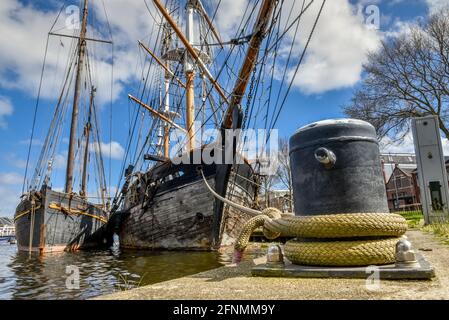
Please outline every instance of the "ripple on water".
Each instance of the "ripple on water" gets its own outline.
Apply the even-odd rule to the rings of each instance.
[[[28,253],[17,252],[17,246],[6,244],[0,244],[0,299],[84,299],[100,295],[165,281],[209,270],[230,263],[232,259],[230,255],[213,252],[166,252],[106,250],[98,251],[83,251],[72,253],[63,253],[41,256],[35,255],[29,256]],[[75,266],[79,268],[80,280],[80,289],[67,289],[66,283],[68,275],[66,271],[66,266]]]

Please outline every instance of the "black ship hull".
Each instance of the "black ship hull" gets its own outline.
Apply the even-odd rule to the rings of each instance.
[[[235,166],[227,173],[226,166],[212,165],[195,166],[191,165],[171,165],[166,163],[145,174],[132,184],[126,198],[124,210],[120,214],[120,223],[119,234],[121,247],[132,249],[185,250],[199,250],[206,251],[217,250],[223,247],[233,245],[243,226],[251,217],[225,205],[214,198],[204,183],[199,167],[203,171],[209,184],[219,192],[232,201],[250,207],[254,205],[256,198],[253,169],[247,164]]]
[[[103,244],[105,240],[105,225],[107,221],[107,216],[102,209],[92,204],[77,196],[72,196],[47,189],[45,189],[38,193],[28,194],[17,207],[15,215],[15,224],[18,249],[22,251],[30,251],[44,253],[67,251],[96,247]],[[35,199],[32,203],[31,196]]]

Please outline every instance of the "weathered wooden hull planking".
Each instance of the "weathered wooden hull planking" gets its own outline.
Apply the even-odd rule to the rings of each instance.
[[[217,201],[207,188],[200,175],[196,176],[170,188],[162,190],[153,195],[150,201],[143,201],[124,210],[119,234],[121,247],[136,249],[187,250],[215,250],[221,247],[233,245],[244,224],[250,217]],[[229,180],[236,183],[227,183],[226,197],[233,201],[248,206],[252,206],[256,192],[250,182],[252,178],[252,171],[247,170],[247,181],[236,179],[235,173],[231,173]],[[217,175],[214,168],[207,176],[208,183],[214,188],[217,184]],[[220,184],[223,179],[218,178]]]
[[[40,199],[35,203],[34,224],[34,228],[32,228],[32,219],[31,202],[27,199],[23,199],[16,209],[15,220],[16,236],[18,249],[22,251],[29,251],[31,242],[31,251],[43,253],[66,251],[71,251],[99,246],[104,242],[105,236],[105,227],[107,216],[103,210],[93,205],[78,197],[70,197],[63,193],[57,192],[47,189],[42,192]]]

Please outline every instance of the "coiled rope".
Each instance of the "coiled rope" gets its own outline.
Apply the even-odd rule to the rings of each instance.
[[[311,216],[298,216],[286,215],[274,208],[269,208],[262,211],[262,214],[252,218],[245,224],[235,245],[235,250],[242,254],[249,242],[251,235],[256,228],[263,227],[264,235],[272,241],[280,236],[289,237],[296,237],[296,239],[287,241],[284,247],[285,256],[294,264],[318,266],[361,266],[390,264],[395,262],[395,246],[399,239],[407,231],[407,221],[401,216],[396,214],[380,213],[359,213]]]

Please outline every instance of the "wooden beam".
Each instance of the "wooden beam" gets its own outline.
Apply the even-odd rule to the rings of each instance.
[[[221,38],[213,24],[206,11],[203,5],[201,0],[196,0],[195,3],[196,5],[200,10],[203,16],[216,39],[221,47],[222,48],[223,48],[223,44],[222,43]]]
[[[176,77],[174,73],[168,68],[167,67],[153,52],[140,41],[138,41],[139,45],[149,54],[153,57],[158,64],[169,74],[184,88],[186,88],[186,84],[183,83],[180,79]]]
[[[154,115],[158,117],[162,120],[166,122],[176,128],[183,131],[185,133],[187,133],[187,131],[183,128],[164,115],[155,110],[146,104],[139,100],[133,96],[132,95],[128,95],[129,98],[137,103],[144,108],[149,111]]]
[[[84,40],[87,41],[98,42],[100,43],[113,44],[113,42],[109,40],[94,39],[92,38],[85,37]],[[71,35],[60,34],[51,32],[50,31],[49,35],[53,36],[68,37],[66,38],[80,39],[80,37]]]
[[[223,90],[218,83],[214,78],[210,72],[207,67],[201,59],[198,54],[185,36],[177,24],[170,15],[167,10],[162,3],[158,0],[153,0],[156,6],[172,28],[186,48],[189,53],[209,79],[216,90],[224,100],[227,103],[229,103],[228,99],[226,95]]]
[[[195,149],[195,122],[194,124],[195,117],[194,94],[194,80],[195,76],[194,72],[191,72],[186,75],[187,79],[186,102],[186,127],[188,134],[188,150],[191,151]]]
[[[260,48],[266,32],[270,18],[274,9],[275,1],[269,0],[265,0],[261,6],[259,13],[248,48],[246,56],[235,85],[232,94],[231,102],[226,113],[224,121],[224,128],[232,128],[232,116],[234,108],[241,103],[251,76],[253,70],[256,64]]]
[[[85,39],[87,30],[88,8],[88,0],[84,0],[84,4],[83,15],[78,46],[78,56],[76,76],[74,93],[72,114],[70,132],[69,147],[66,174],[65,193],[70,194],[73,192],[73,184],[75,164],[75,157],[77,142],[77,131],[79,112],[79,105],[82,86],[83,79],[82,79],[86,49],[86,43]]]

